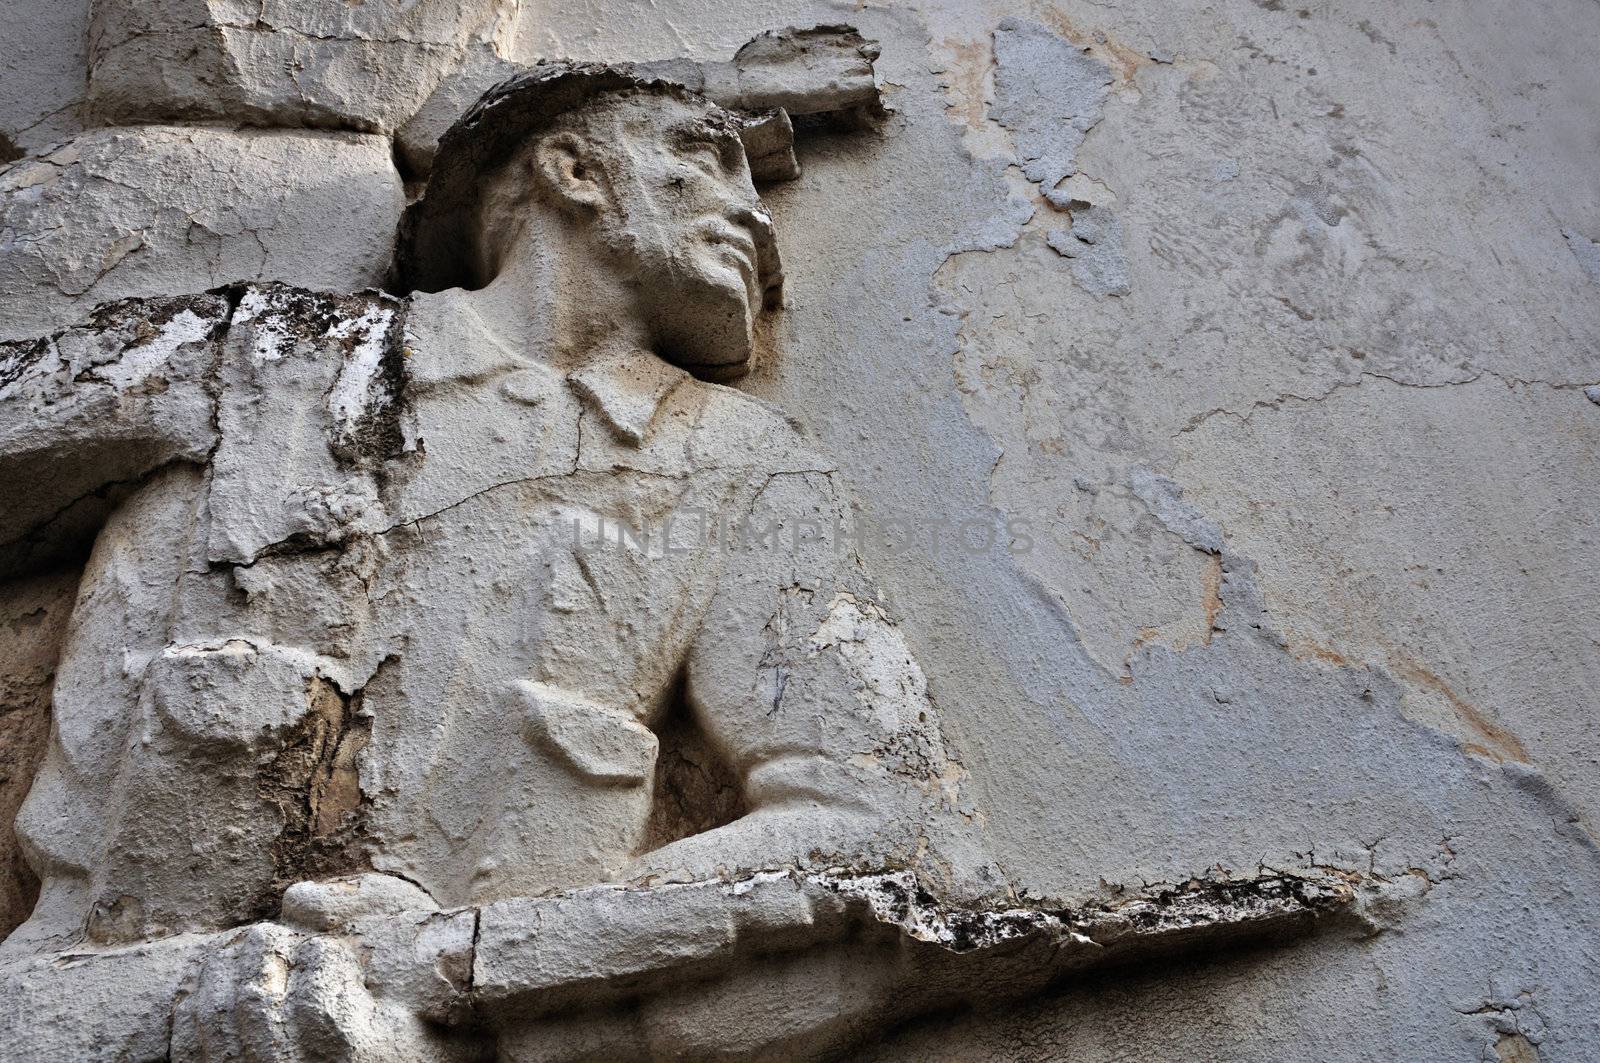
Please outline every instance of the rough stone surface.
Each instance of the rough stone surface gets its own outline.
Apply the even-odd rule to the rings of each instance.
[[[1570,228],[1562,232],[1573,253],[1583,268],[1596,283],[1600,283],[1600,242],[1589,239]]]
[[[69,324],[93,305],[124,297],[195,292],[240,280],[290,280],[309,287],[348,291],[382,283],[386,276],[403,197],[387,141],[378,137],[331,133],[234,131],[210,128],[155,126],[87,131],[49,154],[18,161],[0,173],[0,298],[6,306],[0,338],[17,339],[50,332]]]
[[[43,1063],[58,1059],[157,1060],[171,1058],[173,1003],[184,992],[198,962],[215,943],[199,935],[183,935],[137,945],[117,952],[86,954],[73,957],[41,956],[6,962],[4,975],[9,1005],[0,1015],[0,1032],[10,1057],[28,1063]]]
[[[660,210],[713,195],[679,156],[634,152],[664,194],[638,224],[565,229],[542,196],[560,187],[570,217],[610,201],[582,175],[616,162],[547,144],[531,244],[513,238],[531,207],[509,183],[486,180],[484,254],[510,287],[406,297],[350,294],[382,277],[399,201],[385,139],[370,142],[386,193],[283,200],[270,270],[201,231],[156,256],[123,243],[146,222],[80,222],[66,205],[5,225],[0,316],[5,444],[7,614],[41,622],[0,628],[34,736],[48,672],[57,722],[20,826],[44,889],[32,920],[4,943],[9,1050],[33,1058],[472,1058],[488,1039],[471,994],[501,993],[494,1048],[504,1059],[804,1057],[831,1049],[874,1060],[1100,1059],[1587,1061],[1598,1042],[1594,710],[1600,639],[1585,579],[1600,566],[1600,332],[1593,101],[1600,96],[1600,12],[1587,0],[1498,5],[908,0],[885,7],[816,0],[616,0],[528,5],[500,44],[353,41],[387,6],[318,3],[267,19],[194,5],[221,36],[152,33],[147,70],[97,64],[106,122],[142,83],[216,143],[193,159],[300,134],[234,131],[241,122],[400,128],[458,62],[663,62],[691,83],[766,30],[850,21],[881,47],[874,79],[891,114],[864,129],[793,124],[797,178],[769,185],[739,224],[783,246],[785,306],[754,317],[726,298],[753,269],[727,230],[708,255]],[[716,676],[759,674],[747,701],[765,712],[805,705],[847,770],[785,783],[817,803],[785,826],[734,736],[774,737],[759,720],[712,712],[648,649],[701,617],[695,554],[633,554],[531,565],[528,547],[557,512],[630,523],[726,488],[742,506],[759,468],[782,505],[845,514],[856,528],[844,595],[799,586],[725,631]],[[28,46],[0,58],[0,154],[38,154],[76,130],[91,40],[78,8],[26,3]],[[1165,944],[1038,988],[999,943],[960,954],[939,945],[955,911],[1027,913],[1002,926],[1115,910]],[[1162,921],[1193,902],[1221,928],[1250,925],[1248,903],[1213,905],[1215,882],[1343,884],[1345,915],[1219,949]],[[319,171],[272,158],[183,202],[172,225],[291,188]],[[640,322],[694,374],[625,371],[587,345]],[[577,247],[601,231],[619,248],[681,247],[618,288],[590,258],[517,251]],[[908,873],[935,899],[880,923],[884,884]],[[117,165],[147,173],[167,131],[127,128]],[[1066,960],[1102,925],[1078,916],[1048,954]],[[837,863],[862,884],[849,897],[808,892]],[[416,81],[365,102],[352,89],[392,83],[401,52]],[[360,245],[363,280],[316,273]],[[471,104],[471,66],[429,122]],[[643,314],[622,292],[660,286],[674,296]],[[62,172],[35,157],[15,161],[0,181]],[[746,434],[699,443],[725,409]],[[79,596],[53,665],[60,596]],[[949,983],[927,1016],[894,1011]],[[88,182],[62,205],[126,194]],[[52,445],[72,456],[52,471],[28,456]],[[150,296],[91,317],[93,302]],[[538,308],[590,308],[552,323]]]
[[[1089,206],[1073,212],[1068,230],[1051,230],[1046,237],[1047,244],[1064,257],[1073,260],[1073,276],[1080,286],[1096,295],[1126,295],[1131,290],[1128,268],[1123,248],[1123,236],[1121,224],[1107,208]]]

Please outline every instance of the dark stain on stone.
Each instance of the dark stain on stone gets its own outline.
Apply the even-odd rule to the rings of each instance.
[[[358,758],[370,740],[372,720],[364,711],[362,690],[348,696],[330,681],[317,675],[308,682],[309,712],[285,739],[283,747],[259,779],[259,795],[280,813],[284,825],[273,845],[274,880],[253,908],[262,918],[276,915],[283,890],[295,882],[364,870],[368,863]]]

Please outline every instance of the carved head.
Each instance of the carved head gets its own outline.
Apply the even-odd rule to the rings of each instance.
[[[755,192],[735,116],[669,82],[644,82],[612,68],[542,67],[494,89],[444,137],[427,192],[409,223],[402,249],[413,285],[424,289],[488,285],[518,253],[566,254],[621,281],[631,303],[617,312],[638,314],[662,357],[715,376],[748,360],[757,316],[777,302],[782,281],[770,219]],[[550,240],[552,231],[560,232],[564,247],[530,247],[528,240]],[[533,218],[558,219],[537,227]]]

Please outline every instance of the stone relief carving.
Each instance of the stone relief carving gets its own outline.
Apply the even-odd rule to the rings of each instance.
[[[757,355],[761,316],[781,306],[783,276],[772,222],[751,177],[793,174],[786,110],[832,92],[850,109],[868,105],[857,83],[815,73],[806,60],[758,82],[742,65],[664,80],[645,69],[546,63],[499,82],[426,151],[429,184],[401,227],[402,269],[413,296],[329,295],[271,283],[112,304],[51,337],[0,345],[0,469],[18,501],[2,516],[0,569],[11,573],[93,538],[54,686],[54,730],[17,827],[41,888],[32,916],[4,944],[6,985],[38,1008],[8,1033],[22,1046],[100,1045],[181,1059],[737,1058],[833,1051],[897,1015],[1034,987],[1084,964],[1183,941],[1282,931],[1348,902],[1341,885],[1279,876],[1133,898],[1120,908],[1047,909],[1020,901],[990,864],[920,667],[854,549],[851,501],[834,467],[784,413],[729,386]],[[729,112],[679,82],[762,111]],[[88,1000],[105,1005],[91,1022],[72,1022]]]

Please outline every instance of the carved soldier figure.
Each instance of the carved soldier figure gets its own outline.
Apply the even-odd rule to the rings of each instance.
[[[550,65],[498,86],[447,134],[401,251],[419,295],[326,297],[270,285],[103,313],[97,342],[68,331],[33,351],[0,393],[0,467],[27,489],[31,514],[64,511],[118,479],[139,481],[97,534],[58,675],[52,745],[18,823],[43,889],[35,914],[5,949],[37,953],[229,928],[297,913],[454,908],[608,882],[692,881],[773,867],[917,866],[958,875],[925,824],[951,811],[955,788],[920,670],[839,530],[850,522],[838,475],[782,413],[724,384],[748,365],[760,313],[779,304],[781,276],[771,222],[753,188],[735,117],[681,88],[601,67]],[[684,711],[731,774],[738,805],[730,820],[689,835],[652,824],[662,722]],[[252,1054],[238,996],[215,980],[194,992],[180,1042],[196,1055]],[[400,1001],[371,1058],[429,1057],[412,1002]],[[240,986],[287,943],[261,930],[228,948]],[[316,968],[340,994],[365,994],[357,962],[340,952]],[[319,1013],[350,1047],[349,1018],[325,1000]]]

